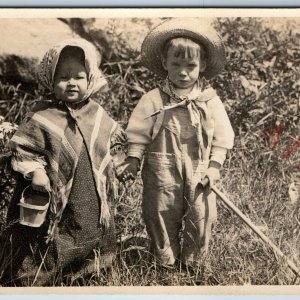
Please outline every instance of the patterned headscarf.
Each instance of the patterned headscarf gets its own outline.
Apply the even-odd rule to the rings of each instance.
[[[98,91],[102,87],[107,84],[107,82],[99,68],[101,60],[101,56],[97,55],[97,51],[95,47],[89,42],[83,39],[68,39],[70,40],[65,40],[55,45],[50,49],[46,53],[43,58],[38,68],[37,73],[37,77],[39,85],[39,90],[42,95],[49,96],[54,94],[54,78],[55,72],[60,55],[62,51],[65,47],[70,46],[77,47],[83,50],[85,59],[85,66],[88,77],[88,84],[87,91],[85,95],[82,100],[86,99]]]

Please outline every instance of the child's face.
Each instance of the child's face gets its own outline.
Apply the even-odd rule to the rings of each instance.
[[[173,46],[168,50],[166,58],[162,58],[162,62],[164,69],[168,72],[168,76],[170,80],[177,88],[182,89],[186,89],[192,87],[199,78],[199,73],[205,69],[205,62],[201,62],[201,58],[197,56],[191,57],[186,57],[181,56],[183,55],[175,56],[176,50]]]
[[[88,84],[87,77],[87,73],[84,65],[78,58],[74,57],[66,57],[60,60],[57,66],[54,79],[54,91],[56,99],[71,103],[77,102],[82,100],[86,93]]]

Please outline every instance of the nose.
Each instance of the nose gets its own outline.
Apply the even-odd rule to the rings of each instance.
[[[186,77],[188,74],[186,70],[184,69],[182,69],[179,71],[179,75],[182,77]]]
[[[70,79],[69,77],[67,84],[70,85],[74,85],[75,83],[75,79],[71,77]]]

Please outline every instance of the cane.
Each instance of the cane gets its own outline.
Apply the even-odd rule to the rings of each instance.
[[[213,185],[211,185],[210,188],[225,204],[228,208],[229,208],[249,226],[265,243],[271,247],[274,252],[275,253],[280,257],[285,259],[288,265],[296,276],[300,276],[300,271],[296,265],[284,255],[284,254],[266,235],[248,218],[223,194],[220,190]],[[204,178],[200,184],[204,187],[209,183],[209,182],[208,178]]]

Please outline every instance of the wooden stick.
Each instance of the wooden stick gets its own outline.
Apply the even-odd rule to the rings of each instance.
[[[300,276],[300,271],[296,265],[284,255],[284,254],[266,235],[247,217],[243,214],[241,210],[234,205],[220,190],[214,186],[210,186],[210,188],[226,205],[228,207],[243,221],[268,245],[269,245],[276,254],[280,257],[285,259],[288,265],[294,273],[295,275]],[[200,183],[203,187],[207,185],[209,181],[208,178],[204,178],[204,180]]]

